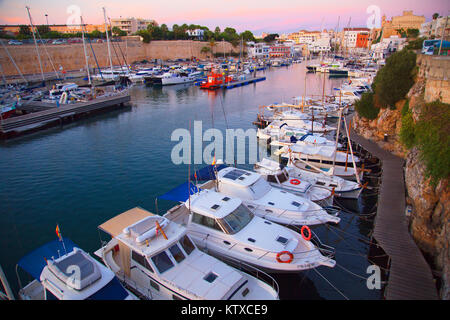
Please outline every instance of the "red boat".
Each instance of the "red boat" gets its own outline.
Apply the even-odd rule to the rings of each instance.
[[[219,73],[211,72],[207,77],[207,81],[202,83],[200,86],[201,89],[215,90],[221,87],[222,84],[232,82],[233,80],[231,77],[223,75]]]
[[[15,113],[15,105],[11,106],[1,106],[0,113],[0,119],[2,120],[6,119],[14,113]]]

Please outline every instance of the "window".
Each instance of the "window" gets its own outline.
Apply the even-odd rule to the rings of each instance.
[[[185,259],[185,257],[181,250],[180,249],[177,244],[174,244],[173,246],[169,248],[169,250],[172,255],[177,262],[178,263],[179,263]]]
[[[162,273],[168,270],[173,267],[173,264],[169,257],[165,251],[164,251],[151,258],[156,267],[160,273]]]
[[[230,214],[221,219],[219,219],[226,232],[230,234],[234,234],[238,232],[246,226],[250,222],[253,217],[253,215],[245,206],[241,204],[238,208]]]
[[[134,251],[132,251],[132,260],[133,260],[153,273],[154,272],[152,268],[149,263],[145,257],[139,254]]]
[[[185,235],[181,240],[180,243],[186,253],[189,255],[195,248],[194,244],[193,244],[189,238]]]
[[[203,279],[208,282],[210,283],[214,282],[214,280],[219,276],[215,274],[216,273],[211,272],[207,274]]]
[[[193,214],[192,222],[214,229],[215,229],[222,232],[222,230],[214,218],[208,217],[200,214],[194,213]]]

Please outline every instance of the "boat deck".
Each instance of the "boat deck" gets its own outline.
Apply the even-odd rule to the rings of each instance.
[[[376,143],[359,136],[356,132],[351,131],[350,136],[352,141],[358,144],[382,162],[382,173],[373,236],[391,259],[388,282],[385,291],[385,297],[389,300],[434,300],[439,298],[430,267],[409,233],[407,220],[405,214],[405,191],[403,171],[403,164],[404,160],[379,147]]]
[[[130,101],[130,94],[118,94],[118,95],[103,97],[90,101],[71,104],[60,105],[60,107],[53,106],[47,103],[34,102],[27,108],[35,109],[40,111],[6,119],[0,122],[0,137],[6,139],[40,129],[72,121],[80,117],[102,111],[115,106],[122,106]],[[23,109],[28,107],[20,107]]]

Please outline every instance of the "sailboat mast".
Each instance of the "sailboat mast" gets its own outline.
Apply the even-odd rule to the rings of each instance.
[[[113,68],[111,54],[110,44],[109,39],[108,30],[108,26],[107,21],[105,8],[103,7],[104,18],[105,26],[105,31],[107,40],[107,44],[109,60],[110,63],[111,73],[113,76]]]
[[[86,68],[88,77],[88,81],[89,85],[93,84],[91,82],[89,66],[88,59],[87,50],[86,52],[85,35],[84,24],[82,16],[80,16],[81,25],[82,35],[83,47],[85,56],[86,64]]]
[[[26,6],[27,11],[30,22],[31,27],[32,29],[33,37],[37,54],[38,59],[41,73],[42,79],[44,81],[45,81],[42,64],[39,52],[36,38],[35,33],[35,29],[33,24],[32,21],[29,8],[30,7]]]

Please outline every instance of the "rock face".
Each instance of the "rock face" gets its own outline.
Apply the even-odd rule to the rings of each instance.
[[[400,143],[398,136],[401,126],[401,110],[405,102],[404,100],[397,103],[395,111],[389,108],[381,109],[376,119],[372,120],[369,120],[359,117],[357,113],[353,118],[355,131],[360,135],[366,138],[376,142],[383,148],[391,152],[400,157],[405,158],[406,151]],[[387,136],[387,141],[384,141],[385,133]]]
[[[421,249],[435,274],[440,278],[439,291],[441,299],[450,300],[450,196],[449,179],[442,179],[434,188],[425,175],[425,166],[420,157],[419,152],[415,147],[408,151],[401,144],[399,140],[399,134],[401,127],[401,111],[406,101],[400,101],[396,106],[396,110],[386,109],[381,109],[377,118],[373,120],[368,120],[355,115],[353,119],[355,131],[366,138],[376,142],[383,148],[405,159],[406,163],[404,168],[407,197],[407,203],[412,206],[412,212],[410,218],[410,232],[417,245]],[[450,71],[450,59],[448,58],[418,55],[417,61],[418,71],[415,83],[408,93],[409,105],[414,121],[418,120],[421,112],[423,103],[438,99],[445,103],[450,103],[449,85],[450,81],[447,77]],[[384,134],[388,134],[388,142],[383,141]]]
[[[408,197],[407,202],[411,204],[413,208],[410,221],[410,230],[413,237],[418,246],[424,253],[432,268],[440,273],[442,278],[440,293],[442,299],[450,300],[450,251],[449,247],[450,239],[450,191],[448,179],[442,180],[438,183],[436,187],[431,186],[424,174],[426,168],[420,159],[418,150],[414,148],[407,154],[405,169],[405,181]]]

